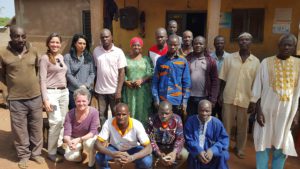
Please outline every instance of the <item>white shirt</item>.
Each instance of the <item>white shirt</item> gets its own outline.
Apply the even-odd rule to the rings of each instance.
[[[146,133],[142,123],[135,119],[131,118],[129,118],[129,124],[127,129],[123,135],[121,131],[118,127],[115,118],[107,119],[103,126],[101,131],[98,136],[98,139],[100,142],[107,141],[112,145],[118,149],[120,151],[125,151],[135,147],[139,145],[145,145],[143,146],[150,144],[150,140],[147,134]]]
[[[102,46],[99,46],[94,49],[93,55],[96,67],[97,67],[96,83],[95,88],[95,92],[101,94],[113,94],[116,92],[118,81],[118,69],[123,68],[127,66],[126,58],[123,52],[120,48],[118,48],[113,45],[111,49],[106,51]]]
[[[300,95],[300,84],[299,71],[300,59],[292,57],[295,61],[294,67],[297,69],[294,71],[295,75],[297,84],[294,89],[291,96],[289,101],[280,101],[280,97],[274,90],[270,81],[273,76],[273,72],[270,76],[269,72],[271,72],[274,64],[272,60],[276,56],[272,56],[263,60],[258,71],[253,85],[252,94],[253,96],[251,100],[253,102],[257,102],[258,99],[261,99],[261,109],[263,114],[265,118],[265,124],[263,128],[255,121],[254,131],[253,138],[254,136],[255,151],[263,151],[267,148],[275,147],[277,149],[282,149],[284,154],[291,156],[297,156],[292,135],[290,129],[298,107],[298,99]]]

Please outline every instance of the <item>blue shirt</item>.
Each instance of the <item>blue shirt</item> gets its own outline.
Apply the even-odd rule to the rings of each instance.
[[[210,54],[212,58],[214,58],[216,60],[218,73],[220,73],[220,71],[224,61],[224,58],[230,55],[230,53],[227,53],[225,50],[224,53],[221,59],[218,58],[215,52],[213,52]]]
[[[167,57],[169,56],[165,55],[160,57],[157,61],[153,78],[152,88],[152,92],[155,102],[164,101],[169,101],[172,105],[176,105],[187,104],[188,99],[190,95],[190,90],[191,82],[189,68],[188,64],[185,58],[179,56],[171,59]]]

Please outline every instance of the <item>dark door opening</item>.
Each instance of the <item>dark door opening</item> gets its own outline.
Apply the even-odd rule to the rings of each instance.
[[[167,26],[167,25],[170,20],[176,20],[178,24],[178,28],[177,33],[178,35],[182,36],[182,34],[185,30],[189,30],[193,32],[194,37],[201,35],[201,36],[205,36],[206,32],[206,22],[207,14],[206,12],[202,12],[178,11],[167,11],[166,16],[166,28]]]

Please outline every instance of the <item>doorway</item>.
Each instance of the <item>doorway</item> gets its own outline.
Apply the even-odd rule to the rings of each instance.
[[[206,33],[206,22],[207,14],[206,12],[196,11],[167,11],[166,14],[166,28],[167,26],[169,21],[172,20],[176,20],[178,24],[178,28],[177,33],[178,35],[182,36],[182,34],[185,30],[189,30],[193,32],[194,37],[198,36],[200,35],[205,37]]]

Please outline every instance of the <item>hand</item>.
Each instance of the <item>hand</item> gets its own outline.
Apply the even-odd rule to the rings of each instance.
[[[256,119],[258,123],[261,127],[264,127],[265,121],[265,119],[263,114],[260,110],[258,113],[257,111],[257,115]]]
[[[247,109],[248,114],[250,114],[255,113],[256,105],[256,103],[250,102],[249,106],[248,107],[248,111]]]
[[[120,92],[116,92],[115,95],[115,100],[116,104],[120,102],[121,100],[121,92],[119,93]]]
[[[206,157],[207,156],[205,151],[202,151],[198,156],[198,158],[200,161],[201,162],[204,164],[207,164],[209,162]]]
[[[139,88],[140,88],[143,82],[143,79],[139,79],[133,82],[136,87]]]
[[[295,129],[299,124],[299,122],[298,118],[294,118],[291,126],[291,129]],[[297,117],[297,116],[296,115],[296,117]]]
[[[81,85],[80,88],[84,88],[86,89],[88,88],[84,85]]]
[[[80,138],[75,138],[71,140],[69,144],[69,148],[72,150],[75,150],[77,146],[78,142],[79,144],[81,140]]]
[[[223,105],[223,94],[219,94],[217,101],[220,106]]]
[[[183,118],[182,120],[185,122],[187,118],[188,117],[187,112],[186,110],[187,106],[186,104],[182,104],[182,108]]]
[[[130,81],[125,81],[125,85],[131,89],[135,88],[134,87],[133,83]]]
[[[158,111],[159,107],[159,102],[154,102],[154,106]]]
[[[125,164],[135,161],[135,157],[132,155],[130,155],[125,158],[121,158],[121,162],[120,160],[121,164]]]
[[[216,103],[212,102],[211,103],[212,109],[215,108]]]
[[[170,152],[170,153],[165,156],[167,156],[171,157],[170,160],[167,161],[169,165],[175,164],[174,163],[176,159],[176,151],[174,151]]]
[[[46,112],[53,112],[53,110],[49,101],[47,100],[45,100],[44,103],[44,105]]]
[[[208,149],[206,152],[206,156],[205,154],[207,161],[208,159],[208,163],[212,160],[213,156],[213,153],[211,149]]]

